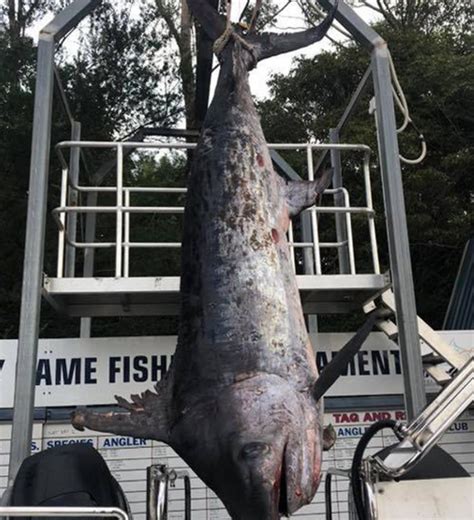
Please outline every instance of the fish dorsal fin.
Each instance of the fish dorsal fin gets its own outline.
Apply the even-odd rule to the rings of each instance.
[[[368,317],[366,321],[355,334],[339,351],[336,355],[324,368],[312,388],[312,393],[315,400],[319,400],[342,374],[351,360],[360,349],[377,321],[383,318],[390,311],[384,310],[374,310]]]

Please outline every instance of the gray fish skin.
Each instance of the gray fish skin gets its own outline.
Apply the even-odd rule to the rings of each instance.
[[[182,322],[173,369],[179,376],[172,382],[174,425],[171,436],[186,444],[190,429],[198,440],[195,449],[176,449],[225,503],[233,518],[259,519],[279,518],[280,483],[285,482],[286,503],[280,505],[283,512],[292,512],[312,499],[319,483],[322,440],[320,407],[311,397],[311,387],[317,377],[315,358],[306,329],[286,236],[289,220],[286,183],[274,172],[268,150],[249,89],[245,49],[235,49],[231,60],[225,62],[208,117],[212,124],[205,127],[197,149],[189,186],[183,239]]]
[[[81,408],[73,413],[72,422],[77,429],[85,428],[159,440],[171,446],[221,499],[234,520],[276,520],[295,511],[312,500],[320,481],[323,441],[321,400],[313,398],[312,388],[318,376],[313,351],[306,328],[286,235],[290,216],[313,204],[330,182],[330,171],[314,182],[286,183],[274,171],[248,83],[248,72],[255,64],[255,57],[267,57],[288,50],[287,42],[280,43],[279,36],[250,35],[254,53],[237,41],[231,40],[222,53],[220,76],[196,151],[188,185],[182,250],[181,311],[177,348],[170,371],[155,387],[155,391],[131,396],[131,403],[117,396],[118,403],[128,412],[97,413]],[[213,32],[212,24],[221,22],[214,12],[208,11],[201,21],[212,25],[208,32],[214,37],[223,31],[219,27]],[[190,7],[208,9],[206,0],[190,0]],[[327,28],[335,11],[321,25]],[[316,28],[309,33],[320,38]]]

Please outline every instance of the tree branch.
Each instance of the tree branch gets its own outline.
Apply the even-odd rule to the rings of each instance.
[[[209,4],[208,0],[187,0],[188,5],[193,15],[199,22],[210,39],[214,41],[225,31],[225,23],[216,10]]]
[[[178,47],[180,47],[180,35],[177,28],[174,20],[173,15],[168,6],[161,0],[155,0],[156,7],[160,15],[164,20],[171,34],[177,43]]]
[[[249,32],[253,32],[256,28],[257,23],[261,8],[262,2],[262,0],[256,0],[256,1],[249,28]]]
[[[382,12],[380,9],[380,8],[374,6],[367,1],[365,0],[360,0],[360,3],[365,6],[371,9],[380,14],[382,14]]]
[[[380,11],[388,23],[394,28],[398,28],[399,26],[398,20],[397,20],[395,16],[391,13],[390,8],[385,0],[377,0],[377,4],[380,10]]]
[[[336,1],[333,7],[325,19],[317,26],[300,32],[279,34],[271,33],[263,33],[257,37],[260,44],[260,49],[258,49],[258,59],[261,60],[274,56],[299,49],[321,40],[326,34],[332,23],[338,7],[338,1]]]

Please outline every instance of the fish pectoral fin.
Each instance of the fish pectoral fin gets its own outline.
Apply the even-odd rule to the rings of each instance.
[[[379,310],[377,309],[369,314],[367,320],[359,329],[356,333],[339,351],[335,356],[323,369],[314,384],[312,390],[313,397],[317,402],[342,374],[351,360],[360,349],[377,321],[383,318],[386,314],[388,310]]]
[[[325,451],[329,451],[334,445],[337,439],[337,435],[336,431],[332,425],[333,424],[330,424],[323,428],[323,450]]]
[[[297,215],[303,210],[314,205],[319,197],[330,184],[333,176],[333,169],[330,168],[323,171],[322,175],[313,181],[289,181],[287,184],[286,195],[288,210],[290,217]]]
[[[128,411],[122,412],[111,411],[105,412],[96,412],[86,408],[78,408],[71,414],[71,422],[74,427],[82,432],[86,428],[92,430],[142,438],[148,438],[168,442],[169,435],[167,407],[167,401],[153,392],[147,391],[139,395],[132,395],[130,402],[116,395],[118,405]]]

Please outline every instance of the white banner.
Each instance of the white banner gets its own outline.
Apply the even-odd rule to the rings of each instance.
[[[161,336],[157,337],[45,339],[40,340],[36,380],[37,386],[35,401],[37,407],[110,404],[115,402],[114,395],[125,396],[150,389],[165,373],[169,367],[176,344],[176,336]],[[380,332],[370,334],[362,349],[349,365],[346,372],[328,392],[328,396],[386,395],[403,393],[399,347]],[[17,345],[17,340],[1,340],[0,345],[0,408],[11,408],[13,404],[14,383]],[[322,369],[351,337],[352,333],[322,333],[312,336],[318,368]],[[449,343],[460,350],[473,349],[473,335],[471,331],[444,331],[439,334]]]

